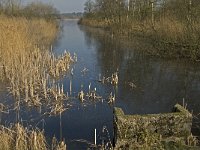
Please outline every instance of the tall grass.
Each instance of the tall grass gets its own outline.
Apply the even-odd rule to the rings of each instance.
[[[44,132],[39,130],[40,129],[31,129],[25,128],[20,124],[15,124],[15,125],[8,128],[3,126],[0,126],[0,150],[45,150],[49,149],[56,150],[61,150],[65,149],[63,148],[64,146],[66,150],[66,146],[64,142],[58,143],[59,142],[53,143],[53,141],[51,146],[50,147],[47,143],[44,134]],[[55,139],[54,137],[54,141],[58,141]]]
[[[56,37],[58,31],[56,23],[52,22],[45,21],[44,19],[34,19],[28,20],[24,18],[8,18],[0,15],[0,49],[1,79],[6,81],[10,84],[9,91],[14,97],[17,103],[18,108],[21,103],[25,103],[29,106],[41,106],[43,102],[48,102],[45,100],[51,100],[51,99],[56,101],[61,100],[64,98],[63,88],[55,84],[55,81],[50,87],[50,77],[55,78],[59,77],[65,72],[69,70],[72,62],[77,59],[66,52],[61,56],[57,58],[50,52],[48,50],[51,44]]]
[[[67,52],[56,58],[49,50],[51,44],[56,38],[58,32],[57,23],[52,21],[47,21],[44,19],[26,19],[21,17],[15,18],[3,16],[1,14],[0,19],[0,80],[7,82],[9,86],[8,89],[15,100],[15,109],[17,113],[17,119],[19,123],[20,118],[19,113],[21,105],[25,104],[32,107],[35,106],[48,105],[54,115],[62,113],[65,109],[62,101],[67,98],[63,90],[63,85],[56,84],[55,80],[61,76],[69,70],[72,63],[77,59],[76,55],[72,56]],[[1,126],[0,129],[0,150],[7,150],[18,149],[22,150],[29,149],[31,150],[48,149],[47,146],[44,135],[40,130],[28,130],[18,123],[14,127],[8,128]],[[54,149],[66,149],[64,142],[58,143],[58,141],[56,146],[54,143]]]
[[[35,57],[33,54],[37,55],[35,54],[39,51],[39,47],[40,49],[45,47],[49,45],[55,39],[57,32],[56,24],[50,23],[42,19],[32,20],[27,20],[23,18],[9,18],[2,16],[0,16],[0,21],[1,19],[0,26],[0,54],[1,70],[1,75],[2,77],[5,73],[7,78],[11,79],[11,73],[16,72],[17,76],[21,76],[22,72],[20,72],[20,69],[22,69],[26,72],[29,72],[32,68],[27,64],[31,61],[34,61]],[[23,74],[22,77],[24,76]]]

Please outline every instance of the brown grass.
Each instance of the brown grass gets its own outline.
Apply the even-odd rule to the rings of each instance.
[[[69,70],[71,63],[77,59],[76,56],[72,57],[69,53],[65,53],[61,56],[56,58],[53,54],[48,51],[50,45],[56,37],[58,31],[56,23],[52,22],[48,22],[42,19],[34,19],[28,20],[24,18],[9,18],[2,16],[0,16],[0,57],[1,70],[0,73],[1,78],[9,82],[10,85],[9,90],[16,100],[19,105],[22,101],[28,104],[28,106],[40,106],[46,100],[52,99],[57,101],[63,99],[63,89],[57,85],[56,86],[54,81],[49,88],[48,84],[52,82],[51,78],[57,78],[59,77]],[[54,92],[51,90],[54,89]]]
[[[58,31],[57,24],[54,22],[49,22],[43,19],[28,19],[17,17],[19,18],[9,18],[4,16],[0,16],[0,80],[7,82],[9,85],[8,89],[15,99],[17,104],[15,109],[19,111],[20,105],[24,103],[28,106],[40,106],[44,104],[50,104],[51,113],[56,114],[62,113],[65,109],[62,101],[67,98],[63,90],[63,85],[56,84],[55,80],[64,74],[70,69],[70,65],[78,59],[76,55],[72,56],[67,51],[59,57],[55,57],[49,50],[50,46],[55,39]],[[15,126],[8,128],[0,125],[0,150],[28,150],[26,149],[35,150],[44,150],[49,149],[46,142],[43,132],[37,130],[30,130],[17,123]],[[57,150],[66,149],[65,142],[60,142],[52,148]]]
[[[46,150],[51,148],[49,147],[47,143],[43,132],[38,129],[31,129],[25,128],[20,124],[15,124],[14,126],[7,128],[3,126],[0,126],[0,150]],[[60,150],[64,150],[64,148],[63,148],[64,146],[66,150],[66,146],[64,142],[59,143],[57,142],[56,143],[52,144],[52,149]],[[54,141],[57,141],[55,138],[54,137]]]
[[[200,61],[200,41],[199,43],[200,35],[200,22],[198,21],[189,22],[185,20],[180,20],[176,18],[171,16],[163,18],[157,18],[152,26],[152,21],[148,18],[141,21],[134,19],[130,19],[128,20],[126,16],[121,17],[121,22],[115,22],[103,19],[99,20],[94,18],[83,18],[80,23],[94,27],[110,28],[111,33],[118,37],[133,39],[133,41],[135,37],[142,37],[152,44],[153,49],[143,48],[148,51],[146,52],[152,55],[157,55],[161,57],[173,58],[188,58],[195,61]]]
[[[110,27],[109,24],[109,20],[103,19],[105,20],[98,19],[100,20],[96,19],[92,19],[82,18],[83,19],[79,20],[79,23],[83,25],[87,25],[92,27],[103,28]]]

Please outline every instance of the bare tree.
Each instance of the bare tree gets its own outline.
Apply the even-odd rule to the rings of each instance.
[[[91,13],[94,8],[94,2],[91,0],[87,0],[84,5],[85,6],[84,9],[86,13]]]
[[[41,3],[43,2],[33,2],[29,4],[23,9],[25,10],[23,10],[25,15],[28,17],[44,17],[49,18],[53,17],[58,14],[57,8],[56,10],[52,5]]]

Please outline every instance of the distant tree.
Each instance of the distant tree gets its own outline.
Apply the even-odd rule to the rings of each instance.
[[[87,0],[84,5],[85,7],[84,6],[85,13],[91,13],[92,12],[94,8],[94,4],[96,4],[91,0]]]
[[[21,4],[21,0],[0,0],[0,11],[5,14],[8,15],[18,15],[20,14],[21,6],[22,8]]]
[[[33,2],[29,4],[24,8],[24,10],[23,11],[26,16],[29,17],[29,16],[32,17],[41,17],[50,18],[55,16],[59,13],[58,10],[51,5],[49,4],[45,4],[41,2]]]

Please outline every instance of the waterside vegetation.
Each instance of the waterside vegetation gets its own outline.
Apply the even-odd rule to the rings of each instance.
[[[1,11],[0,20],[0,77],[0,81],[6,82],[8,85],[8,89],[14,100],[14,105],[10,106],[3,105],[0,101],[0,113],[9,113],[9,109],[16,111],[16,123],[7,127],[5,126],[0,126],[0,148],[7,150],[17,149],[32,149],[36,150],[43,149],[62,150],[66,149],[66,145],[62,139],[62,123],[61,121],[62,113],[70,107],[69,103],[70,95],[64,89],[64,85],[58,83],[59,79],[71,71],[71,76],[73,76],[73,67],[71,70],[71,65],[77,61],[77,54],[72,55],[66,51],[61,56],[56,56],[50,51],[52,43],[55,39],[59,30],[56,22],[53,18],[49,19],[49,12],[45,15],[39,13],[38,16],[30,13],[29,12],[28,17],[22,13],[15,13],[14,8],[11,2],[16,2],[18,1],[11,0],[7,8],[3,4],[3,11]],[[45,107],[47,111],[43,115],[48,115],[52,116],[60,115],[60,138],[61,142],[58,142],[54,137],[50,145],[45,138],[44,131],[33,127],[24,126],[20,116],[20,109],[24,106],[30,108],[39,108],[40,110]],[[77,98],[82,102],[91,100],[92,102],[105,100],[98,94],[96,87],[92,91],[90,83],[87,92],[82,89],[77,95]],[[119,84],[118,71],[108,77],[104,76],[99,76],[98,82],[104,84],[109,84],[115,87]],[[106,101],[113,107],[116,98],[115,93],[111,92]],[[102,149],[109,149],[113,146],[109,135],[109,143],[101,146]],[[137,88],[133,82],[127,82],[131,89]],[[121,33],[114,29],[112,29],[113,33],[121,35]],[[88,71],[85,67],[82,72],[84,74]],[[103,133],[108,133],[107,129],[103,128]],[[70,81],[70,94],[72,91]],[[35,5],[31,5],[31,8],[35,8]],[[104,147],[109,144],[108,148],[104,148]],[[131,17],[127,16],[127,20]]]
[[[116,0],[97,0],[93,1],[89,0],[85,4],[85,15],[80,21],[81,24],[108,29],[111,33],[112,36],[118,36],[125,37],[133,42],[134,37],[141,37],[145,39],[145,41],[151,43],[153,48],[146,48],[145,51],[147,54],[161,57],[174,58],[186,58],[195,61],[199,61],[200,57],[200,46],[199,42],[200,36],[200,5],[198,0]]]
[[[20,0],[0,0],[0,14],[3,14],[9,17],[18,17],[22,16],[28,18],[28,19],[33,18],[42,18],[46,20],[55,20],[55,19],[58,15],[59,14],[58,10],[51,5],[49,4],[43,3],[39,1],[34,2],[30,2],[26,5],[23,5],[22,1]]]
[[[63,85],[56,84],[56,79],[60,77],[70,69],[70,65],[77,60],[76,56],[72,57],[67,51],[62,55],[58,57],[54,56],[52,52],[50,51],[51,45],[57,37],[58,31],[59,33],[58,23],[52,16],[51,9],[47,9],[54,7],[49,7],[41,3],[33,3],[25,7],[22,7],[17,0],[12,0],[10,1],[0,1],[0,44],[0,78],[1,82],[7,83],[8,87],[7,88],[14,100],[14,105],[7,105],[0,102],[0,113],[9,113],[9,110],[14,110],[16,113],[16,123],[7,127],[2,125],[0,127],[0,149],[8,150],[15,149],[25,150],[26,149],[50,149],[45,139],[44,132],[38,129],[25,127],[20,118],[20,110],[23,106],[35,108],[36,107],[49,106],[50,112],[55,115],[59,113],[60,114],[64,111],[63,102],[66,97],[63,91]],[[52,149],[66,149],[65,141],[59,142],[54,138],[52,142]],[[27,17],[24,12],[30,10],[30,11],[34,10],[37,12],[30,13]],[[40,12],[45,12],[45,14],[41,14]]]
[[[33,129],[25,128],[21,125],[18,123],[8,128],[4,126],[0,126],[0,135],[1,133],[0,140],[0,149],[3,150],[28,150],[26,149],[33,150],[45,150],[49,149],[56,150],[66,150],[66,144],[62,141],[63,142],[58,142],[55,137],[52,140],[52,144],[50,145],[48,145],[46,139],[44,135],[44,132],[39,130],[40,129]]]

